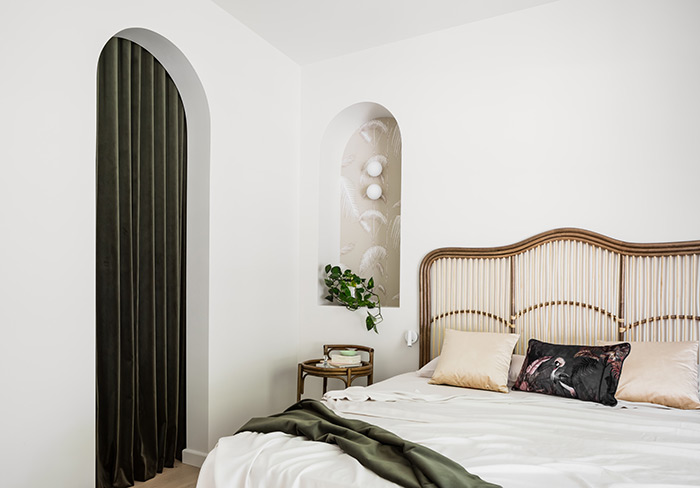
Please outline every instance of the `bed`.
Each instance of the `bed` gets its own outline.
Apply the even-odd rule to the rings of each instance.
[[[681,487],[700,486],[700,404],[698,398],[698,340],[700,333],[700,241],[653,244],[627,243],[581,229],[555,229],[510,246],[491,248],[442,248],[428,253],[420,265],[420,369],[367,386],[327,392],[322,403],[342,418],[363,420],[442,454],[483,479],[505,487]],[[278,432],[245,432],[222,438],[204,462],[198,483],[199,488],[250,487],[379,487],[399,486],[373,473],[336,446]],[[566,367],[586,361],[587,368],[572,366],[586,372],[589,364],[600,365],[599,388],[591,399]],[[485,387],[472,383],[484,379],[477,360],[498,366]],[[541,387],[537,375],[549,365],[545,378],[560,389]],[[443,385],[445,372],[457,377],[462,386]],[[493,352],[481,339],[498,341]]]

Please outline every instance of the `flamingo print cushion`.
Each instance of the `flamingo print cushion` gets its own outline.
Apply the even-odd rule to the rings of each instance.
[[[629,354],[631,348],[629,342],[606,346],[561,345],[542,342],[534,339],[529,339],[526,357],[513,389],[578,399],[613,406],[617,403],[615,396],[624,360]]]

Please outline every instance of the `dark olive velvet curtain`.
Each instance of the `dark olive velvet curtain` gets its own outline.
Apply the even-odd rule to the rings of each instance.
[[[131,486],[135,480],[149,479],[180,457],[185,443],[185,288],[186,129],[184,109],[177,89],[165,70],[150,53],[131,41],[114,38],[104,47],[98,66],[97,165],[97,305],[97,484],[98,488]]]

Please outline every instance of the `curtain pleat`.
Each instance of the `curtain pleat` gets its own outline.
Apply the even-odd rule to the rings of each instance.
[[[185,444],[185,331],[186,125],[184,109],[177,89],[166,71],[150,53],[128,40],[114,38],[104,47],[98,67],[97,180],[97,487],[126,487],[150,478],[179,459]]]

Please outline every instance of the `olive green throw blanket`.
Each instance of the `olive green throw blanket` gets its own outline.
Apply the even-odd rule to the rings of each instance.
[[[249,431],[264,433],[278,431],[297,436],[303,436],[314,441],[335,444],[346,453],[358,460],[362,465],[384,478],[401,486],[409,488],[495,488],[499,486],[484,481],[477,476],[469,473],[459,464],[428,448],[405,440],[381,428],[362,421],[341,418],[318,401],[305,399],[289,407],[285,412],[268,417],[251,419],[238,432]]]

